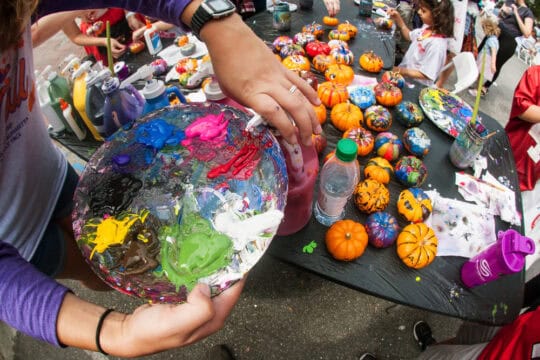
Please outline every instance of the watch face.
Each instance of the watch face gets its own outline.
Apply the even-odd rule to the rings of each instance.
[[[212,9],[214,14],[219,15],[220,13],[227,12],[235,9],[234,5],[229,1],[225,0],[208,0],[204,2],[206,3],[205,4]]]

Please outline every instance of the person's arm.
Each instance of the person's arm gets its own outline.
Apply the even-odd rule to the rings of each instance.
[[[526,122],[535,123],[540,123],[540,106],[537,95],[538,91],[537,88],[540,84],[540,66],[535,65],[526,70],[518,84],[514,93],[513,101],[510,116],[510,118],[518,117]]]
[[[43,17],[38,19],[34,24],[33,22],[31,29],[33,46],[36,47],[40,45],[52,36],[62,29],[65,23],[71,21],[77,17],[80,11],[69,11],[52,14]]]
[[[515,4],[512,4],[512,9],[518,25],[520,30],[522,34],[525,38],[531,36],[533,28],[533,19],[529,17],[525,18],[525,20],[522,19],[519,13],[518,8]]]
[[[162,21],[157,21],[152,24],[156,30],[161,31],[166,31],[171,29],[175,26],[174,24],[170,24]],[[146,27],[143,27],[133,31],[132,36],[132,40],[136,40],[140,39],[143,35],[145,30],[146,30]]]
[[[496,64],[497,48],[493,46],[492,48],[491,46],[491,55],[490,53],[491,61],[491,65],[490,63],[491,69],[491,73],[494,74],[495,74],[496,70]]]
[[[138,18],[137,13],[130,11],[125,11],[125,17],[128,24],[131,30],[134,31],[138,29],[143,28],[146,24]]]
[[[399,13],[396,9],[390,8],[387,12],[387,13],[395,22],[403,37],[406,41],[411,41],[410,34],[410,30],[407,26],[405,22]]]
[[[399,72],[405,77],[417,79],[421,79],[428,80],[430,79],[420,71],[418,70],[401,67],[394,67],[393,70]]]

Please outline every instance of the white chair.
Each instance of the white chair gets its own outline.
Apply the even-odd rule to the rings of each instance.
[[[476,61],[472,52],[462,52],[454,57],[451,62],[450,62],[441,69],[441,72],[453,65],[455,69],[457,81],[455,82],[453,91],[452,89],[450,93],[456,94],[466,89],[472,85],[477,79],[479,74],[477,65]]]

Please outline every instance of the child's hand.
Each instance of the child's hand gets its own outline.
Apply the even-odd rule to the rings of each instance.
[[[388,16],[395,20],[397,20],[401,18],[401,17],[398,11],[394,8],[389,8],[386,12]]]
[[[122,44],[118,41],[115,39],[111,39],[111,51],[114,58],[119,58],[126,50],[126,46]]]
[[[329,16],[333,17],[337,15],[339,13],[340,9],[340,0],[324,0],[324,3],[329,15]]]
[[[143,34],[146,29],[146,27],[142,27],[132,32],[132,40],[135,41],[143,37]]]

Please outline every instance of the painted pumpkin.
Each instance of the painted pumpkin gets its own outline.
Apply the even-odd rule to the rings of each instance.
[[[405,148],[413,155],[418,157],[422,157],[428,154],[430,150],[431,146],[431,140],[425,131],[417,127],[413,127],[405,131],[403,135],[403,144]]]
[[[374,144],[374,137],[372,133],[368,130],[361,126],[357,126],[350,128],[343,133],[343,138],[347,138],[351,139],[355,141],[358,147],[357,153],[361,156],[364,156],[368,154],[373,150]]]
[[[336,48],[331,50],[330,54],[333,58],[335,62],[339,64],[352,65],[354,61],[354,55],[352,51],[347,48],[343,47],[339,47],[341,48]]]
[[[331,108],[335,105],[347,101],[348,97],[348,92],[346,86],[342,84],[327,81],[320,84],[317,91],[318,96],[321,101],[326,107]]]
[[[327,145],[327,139],[325,133],[320,133],[322,134],[312,134],[312,140],[317,153],[317,154],[321,154],[323,152]]]
[[[372,73],[376,73],[380,72],[384,64],[382,58],[374,53],[373,51],[369,51],[362,54],[359,59],[359,63],[362,69],[368,72]]]
[[[349,94],[349,98],[351,102],[358,106],[363,110],[375,104],[376,102],[374,91],[368,87],[361,86],[353,89]]]
[[[327,43],[320,41],[316,40],[311,42],[306,45],[306,51],[309,56],[313,58],[314,57],[320,54],[328,55],[329,54],[331,50]]]
[[[342,84],[347,85],[351,84],[354,78],[354,71],[350,66],[342,64],[333,64],[328,66],[327,70],[325,72],[325,77],[327,81],[337,82]]]
[[[303,79],[316,91],[318,87],[318,78],[310,71],[304,70],[300,70],[299,72],[298,70],[298,75]]]
[[[329,32],[328,36],[329,40],[337,40],[348,41],[350,40],[350,36],[348,32],[346,31],[340,31],[336,29],[330,31]]]
[[[385,248],[394,244],[399,232],[399,225],[397,219],[387,212],[375,212],[366,219],[365,227],[368,234],[368,240],[371,245],[377,248]]]
[[[306,25],[302,27],[302,32],[307,32],[313,34],[316,38],[320,38],[324,33],[324,30],[322,25],[314,22],[313,23]]]
[[[372,179],[379,182],[383,184],[389,184],[390,180],[393,173],[393,168],[391,164],[385,159],[381,157],[374,157],[367,162],[364,168],[364,175],[366,179]]]
[[[306,71],[310,70],[310,63],[308,59],[304,56],[298,55],[291,55],[282,60],[282,64],[287,68],[294,71],[306,70]]]
[[[389,82],[398,87],[402,89],[405,84],[405,80],[403,76],[399,71],[385,71],[382,76],[381,79],[382,82]]]
[[[348,43],[346,41],[338,40],[329,40],[328,42],[329,48],[330,46],[331,50],[342,47],[349,49]]]
[[[345,31],[349,33],[350,40],[351,39],[353,39],[357,35],[358,29],[357,27],[347,21],[343,23],[342,23],[337,26],[337,30],[341,31]]]
[[[403,190],[400,194],[397,203],[397,209],[399,214],[406,220],[413,223],[423,222],[428,218],[432,211],[432,203],[428,195],[420,188],[413,187]]]
[[[400,103],[403,97],[401,90],[396,86],[390,83],[386,82],[379,82],[374,88],[375,96],[378,103],[385,106],[390,107],[394,106]]]
[[[281,57],[284,58],[291,55],[298,55],[305,56],[305,51],[303,47],[297,44],[287,44],[289,45],[284,45],[279,52]]]
[[[181,47],[189,43],[189,38],[188,36],[184,34],[185,35],[179,35],[175,40],[176,45],[179,47]]]
[[[363,119],[362,111],[355,105],[348,102],[335,104],[331,111],[330,118],[332,123],[337,129],[341,131],[345,131],[351,128],[355,127],[359,127]]]
[[[403,101],[395,107],[395,111],[396,117],[399,123],[406,127],[411,127],[420,125],[424,119],[424,115],[420,107],[416,104],[412,102],[408,101]]]
[[[198,67],[198,63],[197,59],[187,57],[178,61],[176,65],[175,64],[175,69],[180,76],[182,74],[188,72],[195,73]]]
[[[390,129],[392,122],[392,116],[390,112],[384,107],[379,105],[373,105],[365,110],[365,118],[364,123],[367,128],[374,131],[381,132]]]
[[[374,20],[376,26],[380,29],[384,30],[388,30],[392,29],[393,25],[393,20],[390,18],[383,17],[379,17]]]
[[[305,47],[307,44],[316,40],[316,37],[311,33],[302,32],[295,34],[293,37],[293,42],[303,47]]]
[[[329,26],[335,26],[339,24],[339,19],[335,17],[329,16],[324,16],[322,19],[323,24]]]
[[[360,223],[348,219],[336,221],[327,231],[325,237],[326,248],[335,259],[345,261],[351,261],[356,259],[361,256],[364,252],[368,242],[368,236],[364,226]]]
[[[408,187],[420,187],[424,182],[427,177],[428,173],[427,169],[422,161],[418,158],[414,156],[402,156],[398,162],[395,166],[395,175],[399,182]]]
[[[354,201],[357,208],[362,212],[369,214],[380,211],[383,211],[387,206],[390,200],[390,193],[387,187],[383,184],[372,179],[366,179],[357,185],[354,192]]]
[[[320,124],[322,124],[321,125],[325,123],[327,118],[327,112],[326,108],[324,104],[321,104],[317,106],[313,106],[314,109]]]
[[[398,159],[402,151],[403,146],[401,140],[397,136],[390,132],[381,132],[376,136],[375,141],[375,151],[377,155],[391,162]]]
[[[319,54],[314,57],[312,61],[313,67],[320,72],[324,73],[330,64],[335,64],[335,61],[333,57],[329,55]]]
[[[278,53],[279,53],[282,47],[286,45],[290,45],[293,44],[293,40],[288,36],[279,36],[273,41],[272,46],[273,44],[273,50]]]
[[[437,254],[438,241],[433,230],[424,223],[409,224],[404,228],[398,236],[396,246],[398,256],[406,266],[416,269],[420,269],[425,267],[431,263],[435,258]]]

